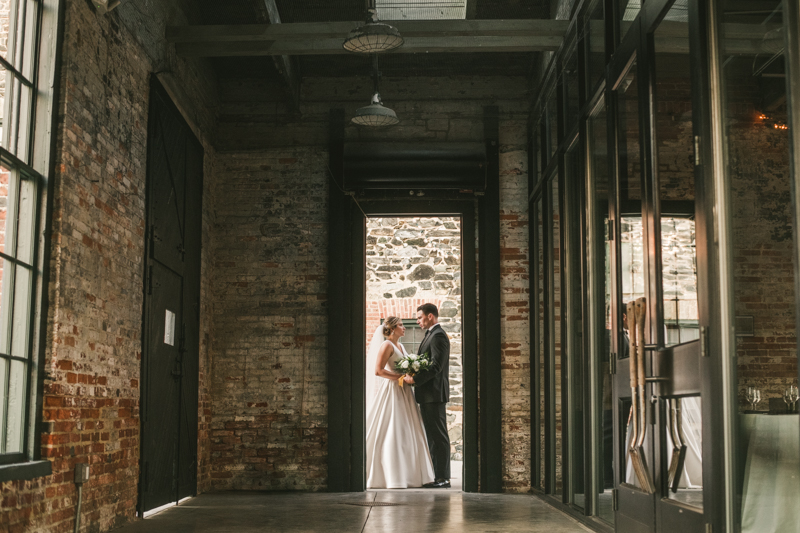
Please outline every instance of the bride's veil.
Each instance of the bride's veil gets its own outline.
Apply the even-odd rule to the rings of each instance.
[[[376,328],[367,351],[366,362],[366,397],[367,411],[377,391],[380,379],[384,379],[376,376],[374,371],[376,366],[380,347],[386,339],[383,335],[383,325],[381,324]]]

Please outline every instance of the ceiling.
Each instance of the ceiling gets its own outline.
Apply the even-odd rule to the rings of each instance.
[[[531,74],[538,52],[515,52],[511,53],[479,53],[381,54],[379,67],[383,77],[479,75],[501,75],[526,76]],[[549,19],[550,0],[378,0],[379,11],[382,4],[395,6],[393,13],[402,13],[405,17],[426,20],[451,17],[459,13],[466,13],[467,18],[482,19]],[[357,21],[365,18],[365,0],[274,0],[282,23],[341,21]],[[265,0],[198,0],[200,23],[209,25],[230,24],[264,24],[269,22]],[[300,78],[317,77],[370,77],[372,63],[370,57],[354,55],[307,55],[294,58]],[[219,77],[224,79],[253,78],[279,81],[281,77],[271,56],[210,58]],[[475,2],[468,7],[464,2]]]

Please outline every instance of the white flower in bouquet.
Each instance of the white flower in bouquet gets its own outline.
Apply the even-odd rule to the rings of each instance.
[[[415,360],[419,357],[415,354],[410,354],[409,356],[408,354],[408,359],[413,361],[414,360]]]
[[[409,367],[409,361],[405,360],[401,362],[400,366],[404,369],[408,369]]]
[[[412,365],[413,370],[416,372],[418,372],[420,368],[420,363],[418,362],[414,362]]]

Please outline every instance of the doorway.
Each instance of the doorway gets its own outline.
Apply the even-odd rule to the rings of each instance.
[[[387,318],[392,316],[400,318],[406,330],[401,342],[409,354],[416,354],[425,332],[416,322],[416,309],[425,302],[435,304],[439,311],[439,322],[450,339],[449,381],[450,389],[447,407],[447,426],[450,439],[451,482],[452,490],[461,490],[463,476],[463,376],[462,353],[462,266],[461,217],[367,217],[366,222],[366,326],[365,330],[367,345],[376,328]],[[366,367],[366,381],[374,379],[373,369]],[[367,397],[366,410],[371,406]]]
[[[203,149],[159,82],[153,77],[151,85],[148,142],[146,255],[145,260],[141,388],[141,449],[138,511],[140,515],[196,494],[197,484],[198,381],[199,377],[199,316]]]

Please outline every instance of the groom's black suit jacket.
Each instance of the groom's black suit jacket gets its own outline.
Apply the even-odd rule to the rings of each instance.
[[[440,325],[434,325],[429,331],[418,350],[418,354],[430,353],[431,366],[429,370],[422,371],[414,375],[415,389],[415,398],[418,403],[447,403],[449,399],[449,372],[450,342],[447,335]]]

